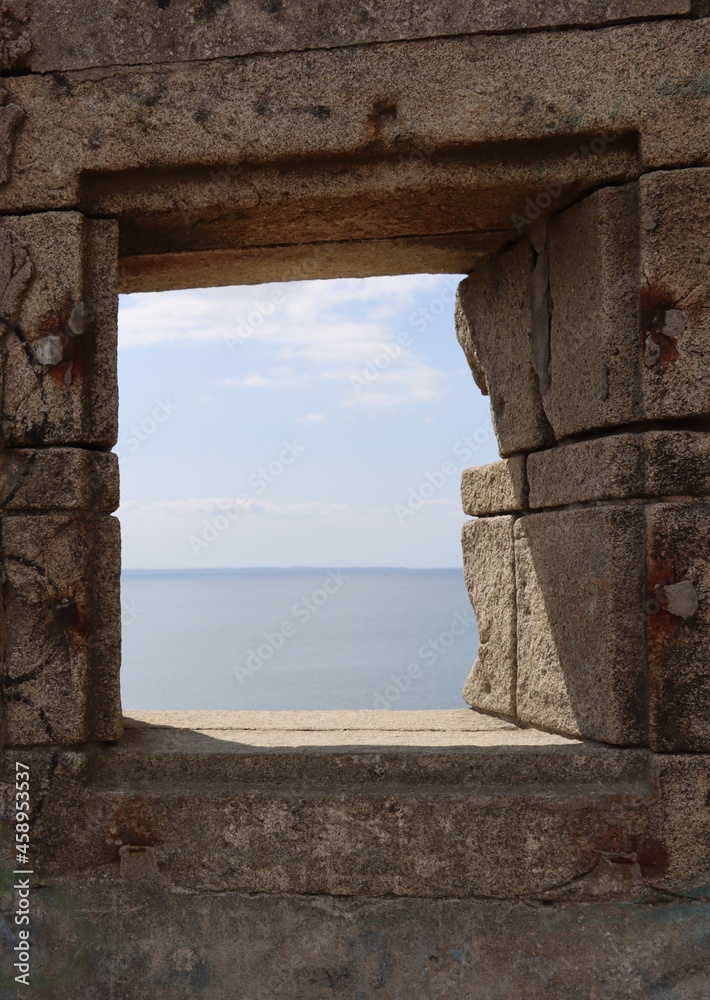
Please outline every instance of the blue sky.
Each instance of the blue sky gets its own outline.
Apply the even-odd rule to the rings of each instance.
[[[474,384],[454,332],[454,290],[461,276],[417,276],[301,282],[121,296],[119,319],[120,455],[124,565],[128,568],[347,566],[455,567],[460,565],[460,473],[463,468],[496,460],[497,452],[487,402]]]

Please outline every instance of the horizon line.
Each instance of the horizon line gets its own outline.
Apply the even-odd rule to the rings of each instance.
[[[452,571],[462,570],[462,566],[428,567],[413,567],[389,565],[363,566],[335,565],[323,565],[265,566],[233,567],[147,567],[121,567],[121,572],[134,573],[220,573],[229,572],[280,571],[347,570],[353,571],[364,570],[394,570],[411,572]]]

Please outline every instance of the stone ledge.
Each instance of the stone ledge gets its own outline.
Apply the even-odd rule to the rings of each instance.
[[[293,731],[341,734],[350,730],[361,731],[435,733],[472,733],[492,731],[507,731],[520,732],[521,727],[510,721],[464,709],[443,710],[370,710],[292,711],[198,710],[166,711],[129,711],[125,719],[127,731],[157,727],[186,730],[261,731],[276,735],[282,731]]]
[[[465,710],[436,712],[255,713],[245,712],[140,713],[140,719],[126,719],[126,738],[113,747],[78,750],[28,750],[21,755],[32,771],[32,860],[42,879],[33,892],[37,969],[58,969],[72,959],[76,931],[84,929],[89,946],[81,963],[72,965],[72,996],[91,998],[120,940],[121,996],[166,996],[163,968],[199,961],[213,992],[250,1000],[259,997],[352,997],[353,972],[340,992],[314,987],[316,970],[342,970],[345,952],[359,975],[376,952],[393,989],[403,968],[402,990],[410,990],[412,962],[426,939],[425,983],[457,1000],[480,994],[482,954],[493,994],[504,981],[503,995],[527,998],[583,995],[594,960],[602,953],[597,1000],[641,999],[667,970],[684,982],[688,968],[701,968],[708,909],[710,819],[706,805],[710,757],[662,755],[568,740]],[[285,992],[272,977],[275,935],[286,967],[298,955]],[[330,782],[304,781],[303,761],[331,768]],[[280,756],[281,783],[265,782],[264,767]],[[556,976],[535,978],[541,946]],[[243,780],[209,771],[236,760]],[[370,741],[367,745],[338,748],[344,732]],[[357,782],[331,780],[339,763]],[[193,996],[195,980],[184,978],[178,995]],[[439,944],[454,964],[431,960]],[[66,984],[48,993],[49,1000],[65,1000]],[[509,955],[533,955],[522,971]],[[7,777],[14,774],[15,753],[7,753]],[[411,740],[410,746],[391,746],[396,734]],[[236,955],[240,963],[239,986],[231,978]],[[639,985],[630,984],[629,969],[639,968]],[[400,764],[399,781],[383,781]],[[146,966],[139,983],[129,970]],[[621,943],[608,953],[609,934]],[[296,733],[301,746],[283,746]],[[0,921],[13,919],[5,905]]]
[[[608,787],[614,795],[633,787],[640,797],[652,794],[653,781],[648,768],[650,757],[647,750],[621,751],[531,728],[467,709],[442,711],[224,712],[136,712],[124,719],[124,737],[119,743],[93,756],[91,781],[100,786],[180,787],[222,788],[225,782],[258,790],[270,785],[296,783],[304,787],[368,786],[374,790],[388,786],[457,790],[470,794],[512,785],[529,790],[556,785],[559,794],[575,794],[592,786],[600,793]]]

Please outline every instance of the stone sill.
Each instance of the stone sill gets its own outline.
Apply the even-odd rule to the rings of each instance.
[[[281,747],[361,745],[371,747],[395,745],[451,746],[575,744],[581,741],[520,726],[513,721],[464,708],[450,710],[398,711],[376,710],[284,711],[207,710],[128,712],[124,717],[127,739],[133,739],[136,733],[151,730],[197,732],[227,741],[262,747]]]
[[[217,790],[217,786],[264,788],[279,785],[358,789],[359,794],[394,786],[432,793],[438,788],[450,793],[494,792],[600,796],[625,794],[645,799],[654,794],[650,751],[616,748],[553,734],[467,709],[428,711],[367,711],[279,712],[213,711],[133,712],[125,719],[124,739],[95,755],[92,781],[105,787],[163,786]]]
[[[558,899],[559,893],[593,899],[622,897],[654,901],[658,892],[702,894],[710,883],[707,849],[710,821],[705,803],[708,757],[660,755],[646,749],[614,747],[562,737],[465,709],[428,712],[132,712],[120,742],[87,748],[23,751],[44,801],[34,832],[37,866],[50,877],[64,872],[70,856],[78,876],[106,880],[153,881],[178,892],[360,896],[465,897]]]

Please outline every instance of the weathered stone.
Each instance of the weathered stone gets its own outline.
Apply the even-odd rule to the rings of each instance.
[[[0,224],[0,246],[3,272],[0,276],[0,300],[3,310],[2,436],[6,446],[87,445],[107,448],[115,443],[117,431],[116,338],[117,293],[116,280],[117,230],[113,222],[87,220],[77,213],[48,213],[37,216],[3,218]]]
[[[44,449],[10,449],[0,452],[0,510],[18,512],[66,511],[111,512],[117,509],[119,502],[118,458],[115,454],[70,448],[48,448]]]
[[[26,246],[11,229],[6,228],[0,231],[0,317],[2,321],[3,330],[13,327],[19,319],[22,302],[33,274],[33,268]]]
[[[489,465],[465,469],[462,475],[461,493],[464,513],[474,516],[520,512],[527,507],[526,456],[518,455]]]
[[[501,516],[471,521],[464,525],[462,536],[465,582],[477,620],[479,635],[478,655],[463,690],[464,700],[473,707],[512,716],[516,708],[516,593],[515,588],[514,529],[515,517]]]
[[[45,883],[32,894],[37,941],[34,958],[38,978],[42,974],[43,1000],[65,1000],[69,991],[80,1000],[101,1000],[108,980],[118,996],[139,1000],[228,997],[232,1000],[350,1000],[354,997],[444,997],[450,1000],[514,997],[518,1000],[557,1000],[580,996],[588,1000],[644,1000],[658,996],[705,1000],[709,979],[706,942],[710,905],[703,900],[586,900],[570,902],[487,900],[365,899],[318,896],[179,892],[163,882],[136,880],[108,885],[67,879]],[[631,863],[618,857],[610,863],[619,882],[629,870]],[[13,929],[11,910],[4,913],[8,937]],[[122,962],[114,960],[119,946]]]
[[[345,895],[525,899],[659,900],[659,892],[703,898],[710,875],[706,846],[710,820],[706,806],[708,757],[663,757],[644,750],[576,742],[504,723],[492,730],[487,719],[479,730],[452,727],[447,743],[440,744],[436,718],[423,711],[420,723],[401,732],[361,728],[352,713],[324,722],[324,731],[307,718],[300,724],[292,712],[264,727],[256,712],[252,723],[242,712],[238,729],[214,728],[208,712],[190,722],[191,730],[173,727],[163,713],[150,713],[151,722],[127,722],[125,738],[113,746],[54,751],[25,748],[22,759],[32,770],[33,858],[46,880],[62,877],[70,858],[74,879],[91,879],[107,888],[121,877],[122,849],[130,846],[152,853],[164,884],[184,893],[240,892]],[[600,886],[599,871],[615,856],[619,865],[635,865],[637,879],[630,887],[621,866],[612,885]],[[361,741],[345,747],[340,733],[361,733]],[[16,753],[4,754],[13,775]]]
[[[378,6],[340,4],[326,12],[316,0],[299,0],[285,5],[279,0],[269,0],[258,4],[193,1],[177,4],[164,0],[156,4],[126,8],[116,2],[88,8],[85,0],[64,0],[61,6],[40,0],[30,3],[32,48],[27,63],[34,72],[63,71],[87,67],[223,58],[261,52],[278,52],[431,37],[580,25],[587,26],[690,13],[690,0],[616,0],[601,7],[592,0],[557,0],[534,8],[523,0],[499,0],[452,2],[423,6],[412,0],[401,0]],[[8,36],[20,37],[25,55],[30,49],[26,31],[18,24]]]
[[[571,138],[556,140],[548,158],[534,169],[515,144],[501,148],[492,163],[482,147],[472,150],[417,149],[377,155],[351,168],[343,158],[273,165],[244,159],[220,169],[193,168],[166,184],[163,174],[146,171],[137,183],[128,184],[123,175],[90,175],[83,185],[84,201],[93,214],[121,218],[121,289],[145,290],[205,284],[437,271],[453,274],[470,272],[479,261],[517,238],[516,220],[522,204],[539,194],[541,184],[558,184],[560,209],[579,198],[592,186],[629,179],[637,173],[637,149],[622,136],[601,156],[587,162],[579,157],[578,144]],[[431,189],[447,190],[445,201],[430,198]]]
[[[549,387],[543,394],[544,409],[558,439],[604,427],[627,424],[646,419],[696,417],[710,410],[710,391],[706,378],[710,315],[707,290],[710,285],[710,254],[706,236],[710,222],[710,170],[701,168],[647,174],[636,184],[620,188],[604,188],[561,214],[550,226],[550,288],[552,300]]]
[[[529,284],[533,261],[533,251],[526,241],[522,241],[492,261],[480,267],[459,286],[457,297],[457,335],[471,366],[478,386],[490,395],[492,418],[501,455],[542,447],[551,440],[550,429],[543,413],[539,381],[532,364],[530,342],[531,320]]]
[[[527,472],[529,483],[529,503],[531,508],[545,508],[592,501],[678,496],[700,496],[710,494],[710,434],[702,431],[669,431],[620,434],[578,442],[534,453],[527,457]]]
[[[531,508],[547,508],[588,501],[610,500],[645,496],[645,434],[621,434],[564,445],[528,455],[529,501]]]
[[[657,838],[657,774],[652,754],[583,744],[521,729],[482,730],[480,743],[470,731],[451,732],[446,747],[429,738],[426,713],[422,713],[421,729],[409,732],[407,745],[396,745],[391,732],[367,731],[362,743],[344,747],[333,728],[324,744],[315,732],[301,731],[300,745],[290,745],[293,733],[276,722],[256,740],[249,730],[190,731],[128,722],[125,740],[113,747],[61,755],[56,774],[45,774],[46,755],[35,749],[26,760],[34,774],[34,799],[33,824],[34,862],[50,880],[62,872],[65,857],[71,857],[75,876],[114,881],[120,876],[121,848],[132,845],[152,851],[164,880],[186,892],[281,892],[340,895],[535,897],[594,869],[601,852],[626,851]],[[698,884],[679,854],[672,872],[652,873],[642,852],[644,873],[653,894],[654,882],[689,891]],[[696,836],[708,822],[703,812],[694,823]],[[78,814],[86,818],[81,825],[71,821]]]
[[[710,502],[684,502],[650,505],[646,510],[648,561],[646,591],[649,693],[650,746],[660,751],[693,752],[710,750],[710,672],[708,668],[708,650],[710,646],[710,559],[707,542],[710,532]]]
[[[623,187],[602,189],[557,217],[549,227],[551,312],[549,385],[543,393],[544,410],[558,439],[595,429],[641,420],[643,413],[638,359],[637,192],[635,184]]]
[[[273,712],[269,745],[252,738],[265,730],[262,713],[238,713],[234,732],[224,714],[194,713],[187,730],[171,728],[172,713],[149,713],[147,724],[128,723],[125,740],[111,749],[23,750],[22,761],[30,765],[33,857],[43,874],[32,892],[33,966],[48,1000],[102,1000],[109,979],[121,996],[146,997],[164,992],[168,968],[171,995],[193,995],[205,982],[216,996],[305,998],[352,997],[352,985],[418,996],[424,987],[464,1000],[480,991],[527,998],[585,995],[596,1000],[645,1000],[650,990],[676,982],[694,999],[705,991],[709,818],[706,804],[708,757],[682,757],[578,743],[466,714],[443,751],[431,746],[428,734],[441,728],[440,713],[420,713],[420,724],[406,723],[411,745],[394,747],[371,727],[368,743],[343,750],[338,731],[367,731],[374,719],[296,717],[285,712],[284,727],[301,735],[300,745],[289,744]],[[14,899],[6,892],[1,906],[2,934],[14,935]],[[7,753],[3,794],[12,801],[16,753]],[[480,735],[500,740],[476,747],[468,738],[480,724]],[[318,724],[331,736],[330,746],[311,742]],[[589,968],[599,970],[590,991]],[[273,963],[274,940],[282,958]]]
[[[31,48],[31,43],[27,29],[28,14],[27,7],[27,0],[2,0],[0,7],[0,73],[5,74],[23,64]]]
[[[86,175],[109,187],[123,186],[128,196],[151,178],[169,188],[168,176],[202,167],[338,157],[428,157],[454,149],[478,149],[488,143],[492,162],[498,164],[502,144],[530,164],[529,181],[536,175],[548,209],[559,204],[545,189],[559,178],[539,165],[546,146],[573,142],[582,171],[600,170],[619,138],[598,155],[589,148],[593,137],[640,135],[637,158],[644,170],[708,162],[706,137],[697,125],[706,112],[707,21],[671,21],[614,27],[603,31],[555,32],[431,40],[155,66],[17,76],[10,80],[12,101],[27,114],[15,144],[12,175],[0,194],[0,204],[6,213],[77,207]],[[498,182],[485,200],[495,215],[499,189],[507,185],[499,170]],[[527,189],[516,212],[525,224]],[[53,149],[52,159],[37,157],[37,149]],[[507,212],[504,229],[515,232],[515,223]],[[379,207],[383,219],[391,211],[385,198]],[[453,217],[448,232],[461,232]]]
[[[710,410],[710,259],[710,169],[690,169],[653,173],[640,179],[641,215],[650,224],[641,228],[640,291],[641,341],[645,362],[639,369],[643,380],[644,412],[647,419],[706,416]]]
[[[120,650],[120,534],[118,521],[106,515],[4,515],[0,520],[3,613],[2,624],[3,671],[2,678],[3,702],[2,741],[5,745],[62,744],[81,743],[94,739],[117,739],[121,733],[119,686]]]
[[[16,104],[11,102],[3,105],[5,95],[0,90],[0,184],[4,184],[9,180],[11,171],[11,161],[15,143],[16,134],[25,116],[24,110]]]
[[[502,454],[539,448],[554,437],[561,439],[595,430],[663,417],[694,417],[710,411],[710,391],[707,387],[705,347],[710,335],[706,288],[710,287],[710,256],[705,235],[710,224],[710,170],[694,169],[650,174],[639,184],[603,188],[553,219],[539,254],[521,244],[477,269],[461,286],[457,316],[459,336],[480,388],[490,391],[495,426]],[[523,283],[528,282],[530,303],[522,303]],[[691,221],[683,224],[686,209]]]
[[[546,226],[534,228],[529,235],[535,254],[534,262],[529,281],[530,315],[530,343],[532,364],[538,379],[541,393],[544,397],[550,386],[550,329],[551,307],[549,269],[549,249],[547,245]]]
[[[615,744],[636,744],[646,742],[646,673],[644,631],[645,526],[642,506],[610,506],[527,515],[518,519],[515,526],[515,550],[517,594],[517,717],[524,722]]]

